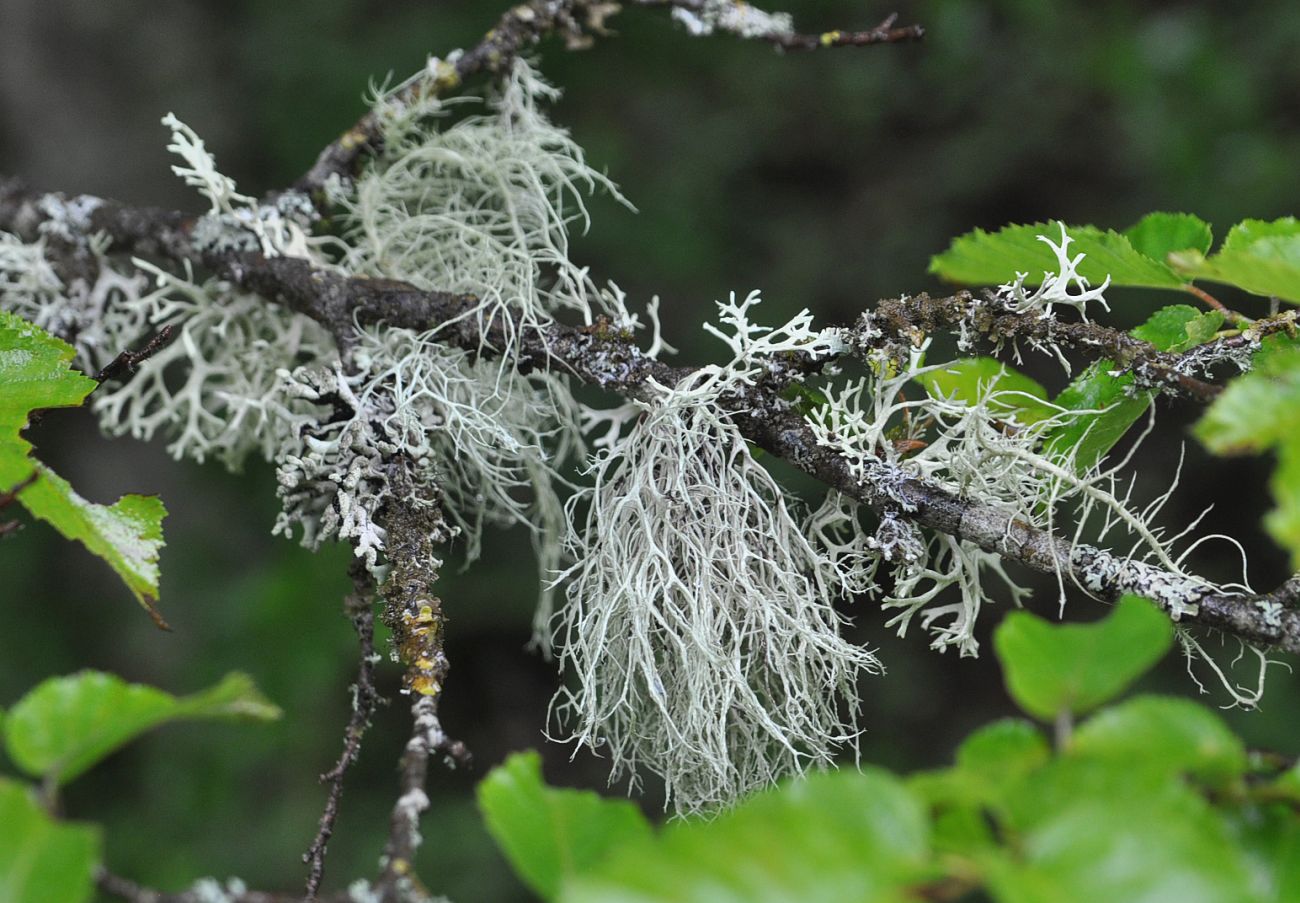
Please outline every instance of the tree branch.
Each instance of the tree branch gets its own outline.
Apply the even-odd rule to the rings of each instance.
[[[380,589],[385,601],[384,620],[393,632],[395,646],[404,668],[404,692],[411,695],[412,733],[399,764],[400,794],[391,813],[389,835],[375,888],[381,901],[396,901],[409,898],[411,889],[421,891],[414,869],[415,855],[421,842],[419,818],[429,805],[425,789],[429,758],[441,750],[454,760],[468,760],[464,745],[452,740],[444,733],[438,715],[438,704],[450,665],[443,650],[446,620],[440,599],[433,592],[440,562],[434,552],[450,536],[437,498],[411,478],[409,461],[400,455],[390,461],[391,500],[382,513],[391,572]]]
[[[1281,331],[1294,332],[1298,318],[1295,310],[1253,322],[1236,335],[1220,338],[1180,353],[1165,352],[1127,332],[1091,322],[1066,322],[1032,312],[1020,313],[1007,310],[991,292],[980,298],[965,290],[948,297],[934,298],[925,293],[880,301],[874,309],[863,314],[854,329],[856,343],[861,347],[878,347],[887,343],[917,345],[926,334],[962,328],[996,346],[1023,341],[1031,345],[1069,347],[1092,359],[1109,359],[1117,368],[1133,373],[1140,387],[1157,389],[1203,403],[1214,401],[1222,387],[1199,379],[1220,362],[1246,359],[1263,337]]]
[[[399,281],[345,276],[296,258],[266,258],[259,254],[198,254],[186,238],[192,223],[178,214],[105,203],[90,216],[91,224],[106,231],[116,248],[137,254],[146,247],[178,261],[197,259],[236,285],[312,318],[330,330],[342,350],[354,343],[354,327],[378,324],[423,331],[445,326],[439,337],[472,353],[491,356],[507,346],[505,335],[515,335],[516,365],[525,372],[538,368],[553,368],[628,399],[652,398],[650,381],[673,386],[693,371],[646,357],[631,341],[605,323],[580,328],[552,322],[537,330],[510,327],[496,317],[484,333],[475,317],[461,316],[477,302],[473,296],[423,290]],[[1300,610],[1277,611],[1270,595],[1224,594],[1207,585],[1029,527],[1000,509],[972,502],[897,470],[883,483],[859,484],[841,456],[819,445],[803,416],[779,394],[786,385],[778,380],[748,387],[724,404],[746,439],[876,511],[904,517],[1040,571],[1059,574],[1091,594],[1107,600],[1132,592],[1150,597],[1176,620],[1227,631],[1247,642],[1300,653]],[[1296,329],[1297,311],[1260,321],[1237,336],[1223,338],[1175,356],[1108,327],[1000,312],[966,292],[935,300],[926,295],[883,301],[854,327],[859,345],[882,339],[914,341],[920,334],[968,322],[994,342],[1019,338],[1058,342],[1096,356],[1111,355],[1128,360],[1158,388],[1187,393],[1182,368],[1242,355],[1265,333]],[[38,198],[0,191],[0,229],[37,228],[42,217]],[[151,236],[148,223],[156,223],[161,235]]]

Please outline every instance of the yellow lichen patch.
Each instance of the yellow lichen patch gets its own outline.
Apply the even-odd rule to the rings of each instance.
[[[460,75],[453,63],[445,60],[439,60],[434,68],[433,73],[433,89],[436,94],[441,94],[457,87],[460,83]]]
[[[842,38],[842,32],[838,30],[833,30],[823,33],[820,37],[820,43],[824,46],[830,46]]]
[[[437,696],[440,692],[441,686],[437,679],[430,675],[421,674],[411,677],[409,684],[409,688],[411,691],[424,696]]]

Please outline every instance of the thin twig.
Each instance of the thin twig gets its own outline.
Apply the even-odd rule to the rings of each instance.
[[[611,34],[604,23],[620,6],[607,0],[528,0],[508,10],[478,44],[453,59],[432,62],[428,70],[395,91],[392,96],[397,101],[446,96],[476,74],[505,72],[520,53],[549,35],[561,36],[570,50],[590,47],[594,37]],[[362,159],[382,147],[380,122],[373,112],[368,112],[321,152],[311,169],[295,182],[292,189],[312,195],[319,193],[331,177],[351,177]],[[896,13],[868,31],[828,31],[814,36],[792,32],[736,33],[768,42],[783,50],[812,50],[829,47],[864,46],[921,40],[925,30],[919,25],[896,27]],[[707,4],[702,0],[632,0],[642,7],[671,7],[698,14]],[[732,5],[738,10],[752,9],[745,1],[737,0]]]
[[[359,641],[359,660],[357,680],[352,687],[353,698],[350,717],[345,731],[343,750],[333,768],[319,777],[330,785],[324,810],[321,816],[317,835],[302,859],[309,865],[305,893],[308,901],[316,900],[323,877],[327,847],[333,832],[338,813],[346,772],[356,761],[360,753],[361,742],[380,700],[374,681],[374,668],[377,658],[374,648],[374,614],[372,604],[373,590],[369,576],[358,559],[352,570],[354,589],[344,601],[345,612],[351,621]]]
[[[1030,312],[1010,312],[992,296],[979,297],[965,290],[944,298],[923,294],[883,300],[861,317],[855,329],[861,347],[893,343],[917,345],[926,334],[961,329],[996,346],[1018,342],[1071,348],[1093,359],[1109,359],[1116,368],[1134,373],[1142,387],[1158,389],[1202,403],[1211,403],[1223,389],[1193,374],[1204,374],[1219,362],[1239,359],[1250,352],[1263,336],[1295,329],[1295,312],[1255,321],[1238,335],[1222,337],[1180,353],[1165,352],[1127,332],[1096,323],[1080,321],[1068,322]]]
[[[1208,306],[1224,315],[1228,321],[1241,326],[1249,326],[1252,322],[1251,318],[1229,308],[1215,297],[1195,284],[1187,283],[1182,286],[1182,289],[1200,300]]]
[[[121,377],[130,378],[137,370],[139,365],[169,345],[179,334],[179,329],[173,324],[167,324],[145,345],[138,351],[123,350],[93,378],[100,384]]]
[[[34,471],[8,491],[0,492],[0,511],[14,502],[21,491],[36,482],[39,477],[39,469]],[[4,538],[18,531],[22,526],[22,522],[16,520],[6,521],[0,520],[0,538]]]
[[[770,36],[766,40],[785,50],[806,51],[839,47],[856,47],[917,41],[922,40],[926,32],[921,25],[896,26],[897,13],[889,16],[873,29],[862,31],[850,31],[832,30],[816,35],[800,34],[796,33]]]

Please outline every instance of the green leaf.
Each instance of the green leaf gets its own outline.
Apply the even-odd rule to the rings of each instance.
[[[1003,719],[988,724],[971,734],[958,748],[956,756],[956,767],[968,773],[980,775],[999,782],[1027,773],[1047,763],[1051,757],[1051,751],[1040,729],[1031,723],[1020,719]]]
[[[0,311],[0,492],[15,488],[34,476],[35,480],[18,494],[18,499],[32,515],[49,523],[66,538],[80,541],[94,554],[108,562],[158,624],[165,626],[154,605],[158,597],[158,555],[163,544],[161,522],[167,511],[157,498],[127,495],[110,507],[92,503],[79,496],[66,481],[30,457],[31,445],[20,435],[34,409],[80,405],[96,385],[95,381],[69,368],[74,352],[70,346],[11,313]]]
[[[977,856],[983,851],[997,848],[998,841],[985,811],[972,804],[953,807],[944,807],[933,816],[933,842],[936,852],[943,854],[955,854],[965,857]]]
[[[179,698],[149,686],[127,683],[114,675],[85,671],[44,681],[16,703],[9,711],[4,739],[10,759],[26,773],[60,783],[71,780],[115,750],[154,727],[174,720],[225,717],[278,718],[281,711],[258,692],[249,676],[233,672],[209,690]]]
[[[1044,448],[1060,456],[1071,456],[1077,471],[1082,473],[1096,465],[1146,411],[1153,396],[1151,392],[1129,393],[1134,378],[1128,374],[1110,375],[1117,365],[1109,361],[1099,361],[1091,365],[1057,396],[1055,405],[1073,411],[1097,410],[1101,413],[1075,417],[1045,435]],[[1173,305],[1161,309],[1132,331],[1134,336],[1150,343],[1161,351],[1182,351],[1211,339],[1223,323],[1223,315],[1216,311],[1203,313],[1187,305]]]
[[[38,465],[40,478],[21,493],[20,500],[32,515],[49,523],[67,539],[81,541],[88,550],[109,564],[159,625],[166,627],[153,603],[157,601],[159,576],[158,555],[164,543],[161,524],[167,513],[162,501],[156,497],[126,495],[110,506],[89,502],[76,493],[67,481],[42,465]]]
[[[1203,312],[1189,305],[1170,305],[1158,310],[1145,322],[1132,330],[1134,336],[1153,345],[1159,350],[1173,352],[1182,352],[1212,339],[1224,322],[1224,315],[1218,311]]]
[[[872,768],[860,773],[847,769],[792,781],[756,796],[711,821],[695,820],[673,822],[657,837],[626,846],[589,874],[568,885],[561,899],[569,903],[644,903],[671,900],[675,903],[839,903],[862,900],[883,903],[916,899],[908,890],[911,885],[937,876],[930,864],[930,835],[924,808],[896,777]]]
[[[1209,224],[1190,214],[1152,213],[1122,233],[1085,226],[1066,226],[1067,233],[1074,241],[1069,252],[1087,254],[1077,271],[1092,284],[1100,284],[1108,275],[1115,286],[1179,289],[1196,278],[1235,286],[1253,293],[1300,302],[1300,219],[1288,217],[1272,221],[1245,220],[1232,228],[1218,252],[1208,257],[1213,237]],[[991,233],[977,229],[954,240],[948,250],[932,258],[928,271],[953,282],[978,285],[1000,285],[1014,280],[1018,273],[1028,273],[1026,284],[1039,285],[1043,273],[1060,270],[1055,255],[1038,236],[1059,239],[1060,225],[1037,223],[1025,225],[1010,225]]]
[[[1209,252],[1212,241],[1211,226],[1192,214],[1158,212],[1149,214],[1133,226],[1125,230],[1123,235],[1128,238],[1134,249],[1147,258],[1166,263],[1170,263],[1170,255],[1191,250],[1203,255]]]
[[[1237,287],[1256,294],[1300,302],[1300,221],[1293,216],[1272,221],[1245,220],[1232,228],[1219,251],[1206,259],[1192,254],[1180,263],[1188,275]]]
[[[1013,281],[1019,273],[1028,273],[1025,285],[1041,284],[1044,273],[1057,273],[1060,269],[1056,255],[1039,236],[1059,242],[1061,231],[1058,223],[1036,223],[1027,225],[1010,225],[992,233],[977,229],[954,240],[948,250],[931,259],[928,271],[952,282],[979,285],[998,285]],[[1114,285],[1178,289],[1186,281],[1160,259],[1153,259],[1136,249],[1128,236],[1090,226],[1066,226],[1067,235],[1074,240],[1069,249],[1072,255],[1082,253],[1087,255],[1078,268],[1078,274],[1098,286],[1109,276]]]
[[[1297,804],[1297,811],[1300,811],[1300,763],[1297,763],[1283,773],[1270,785],[1269,790],[1280,797]]]
[[[938,806],[983,806],[995,801],[1008,782],[1043,765],[1051,759],[1051,752],[1039,728],[1029,722],[1019,719],[1004,719],[982,727],[968,737],[957,750],[956,765],[950,768],[914,774],[908,778],[908,787],[930,804]]]
[[[0,778],[0,901],[7,903],[79,903],[91,899],[93,891],[93,875],[101,857],[101,840],[99,830],[93,826],[54,821],[33,801],[27,788],[17,782]]]
[[[1143,696],[1099,712],[1080,727],[1071,740],[1069,754],[1113,760],[1120,768],[1138,760],[1178,773],[1187,773],[1219,786],[1246,773],[1248,759],[1244,744],[1215,713],[1186,699]]]
[[[545,900],[555,900],[565,880],[586,872],[620,846],[650,837],[652,829],[638,808],[629,801],[606,799],[590,791],[550,788],[543,783],[540,756],[533,751],[511,755],[504,764],[494,769],[478,786],[478,798],[488,829],[522,880]]]
[[[997,813],[1002,836],[1012,839],[1009,850],[1001,855],[984,855],[981,865],[994,899],[1016,903],[1055,903],[1059,901],[1233,901],[1237,903],[1260,900],[1247,860],[1224,816],[1174,771],[1145,754],[1125,760],[1117,756],[1098,758],[1069,754],[1020,779],[1006,794],[1004,808]]]
[[[1069,411],[1094,411],[1098,413],[1077,416],[1046,432],[1042,445],[1051,456],[1069,459],[1077,472],[1083,473],[1094,467],[1147,409],[1153,395],[1149,392],[1129,396],[1127,389],[1132,383],[1132,375],[1112,376],[1111,371],[1116,367],[1111,361],[1098,361],[1090,365],[1057,396],[1055,404]]]
[[[993,414],[1009,418],[1013,416],[1022,424],[1029,424],[1053,415],[1056,411],[1046,403],[1046,391],[1037,381],[991,357],[975,357],[956,360],[939,369],[927,371],[916,377],[932,397],[954,399],[972,406],[992,390],[988,403]]]
[[[1277,445],[1286,444],[1300,425],[1300,348],[1280,336],[1266,338],[1260,352],[1255,354],[1253,370],[1232,380],[1195,426],[1194,433],[1212,452],[1222,455],[1264,451]]]
[[[1284,548],[1291,552],[1293,565],[1300,568],[1300,442],[1293,438],[1278,449],[1278,465],[1269,482],[1270,489],[1277,504],[1276,508],[1265,515],[1263,523],[1270,535]]]
[[[1254,870],[1265,875],[1268,889],[1267,899],[1281,903],[1300,900],[1300,818],[1293,806],[1274,805],[1258,809],[1247,810],[1232,820],[1236,832],[1251,861]]]
[[[1123,765],[1116,764],[1111,770],[1115,783],[1091,781],[1078,787],[1079,793],[1049,793],[1053,805],[1040,809],[1043,817],[1018,836],[1016,857],[987,858],[985,866],[994,899],[1010,903],[1057,903],[1061,901],[1169,901],[1173,903],[1250,903],[1264,899],[1255,888],[1248,861],[1219,814],[1187,789],[1169,785],[1153,793],[1135,781],[1121,779]]]
[[[790,383],[781,393],[782,398],[793,403],[795,408],[801,413],[808,417],[814,411],[824,407],[829,403],[823,392],[802,382],[795,381]]]
[[[1300,568],[1300,348],[1280,337],[1272,337],[1257,356],[1255,369],[1233,380],[1209,408],[1194,428],[1195,435],[1215,454],[1233,454],[1276,449],[1279,464],[1269,484],[1278,507],[1265,517],[1265,525],[1271,535],[1291,553],[1293,563]]]
[[[0,401],[0,492],[16,486],[34,472],[36,463],[28,457],[32,446],[19,435],[26,427],[30,413],[35,409],[78,406],[97,384],[93,380],[68,368],[74,352],[70,346],[9,312],[0,311]]]
[[[1056,625],[1026,612],[1012,612],[1001,622],[994,635],[994,647],[1005,672],[1009,692],[1024,711],[1048,722],[1064,711],[1079,715],[1115,697],[1163,657],[1173,643],[1173,628],[1167,617],[1152,604],[1136,596],[1124,596],[1106,618],[1096,623]]]
[[[936,827],[936,845],[952,850],[957,842],[982,842],[985,838],[984,832],[971,829],[969,814],[975,814],[982,825],[984,807],[997,807],[1008,784],[1050,762],[1051,752],[1040,729],[1031,723],[1020,719],[1004,719],[984,726],[968,737],[958,748],[955,765],[951,768],[913,775],[908,780],[908,787],[930,804],[953,816],[942,832]]]

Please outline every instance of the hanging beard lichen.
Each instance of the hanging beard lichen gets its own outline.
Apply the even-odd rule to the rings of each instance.
[[[685,384],[662,389],[625,436],[595,460],[594,485],[571,501],[570,546],[576,560],[556,642],[578,685],[556,697],[557,714],[577,742],[610,756],[614,778],[642,766],[663,777],[670,803],[681,813],[726,804],[785,775],[830,762],[838,748],[855,747],[858,674],[882,670],[871,653],[840,638],[840,618],[830,603],[838,584],[832,563],[806,538],[780,486],[753,457],[738,430],[717,405],[722,393],[753,377],[765,358],[779,351],[825,352],[828,338],[808,330],[807,316],[757,339],[745,315],[757,294],[742,303],[722,306],[736,356],[730,366],[700,370]],[[587,505],[585,523],[572,522],[579,505]]]

